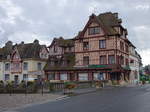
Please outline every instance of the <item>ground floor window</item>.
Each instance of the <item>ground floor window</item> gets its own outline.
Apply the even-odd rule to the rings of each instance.
[[[98,73],[94,73],[94,80],[98,80]]]
[[[10,79],[10,75],[9,74],[5,74],[5,81],[11,80]]]
[[[94,80],[105,80],[106,78],[106,73],[101,72],[99,73],[94,73]]]
[[[55,74],[48,74],[48,80],[55,80]]]
[[[18,84],[19,82],[19,77],[20,76],[16,75],[14,77],[15,84]]]
[[[67,80],[67,74],[60,74],[60,80]]]
[[[26,81],[28,80],[28,74],[23,74],[23,80]]]
[[[84,81],[88,80],[88,74],[84,73],[86,74],[79,74],[79,79],[80,81]]]

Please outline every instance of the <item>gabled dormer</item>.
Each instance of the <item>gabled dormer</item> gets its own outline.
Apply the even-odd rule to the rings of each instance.
[[[15,45],[13,52],[12,50],[11,59],[12,62],[21,61],[21,59],[20,55],[16,46]]]
[[[21,73],[22,71],[22,63],[20,55],[18,51],[17,46],[15,46],[12,52],[11,57],[11,72],[14,73]]]
[[[78,38],[83,38],[97,36],[101,36],[106,34],[104,33],[106,33],[104,28],[102,24],[100,24],[102,23],[98,21],[100,20],[98,20],[96,15],[94,14],[92,14],[89,18],[89,19],[83,30],[79,33]]]
[[[49,52],[46,46],[42,46],[40,50],[40,53],[39,54],[41,59],[48,59]]]

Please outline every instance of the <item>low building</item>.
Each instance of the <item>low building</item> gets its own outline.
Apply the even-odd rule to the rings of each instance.
[[[73,80],[75,79],[74,74],[68,71],[68,70],[73,69],[73,68],[75,64],[74,46],[74,41],[71,39],[65,39],[62,37],[58,38],[54,38],[54,39],[51,44],[48,48],[49,48],[49,58],[46,65],[45,65],[44,69],[46,76],[47,79],[50,80]]]
[[[44,75],[43,68],[45,65],[48,58],[48,50],[46,46],[44,45],[40,45],[38,40],[36,40],[32,43],[28,43],[26,44],[23,42],[19,44],[13,45],[14,44],[10,41],[7,42],[4,47],[0,49],[0,80],[7,81],[15,81],[15,83],[18,83],[22,81],[22,80],[31,81],[37,79],[41,79]]]

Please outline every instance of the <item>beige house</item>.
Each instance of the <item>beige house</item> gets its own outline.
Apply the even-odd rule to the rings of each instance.
[[[36,40],[32,43],[28,43],[26,44],[23,42],[19,44],[13,45],[14,44],[10,41],[8,41],[4,47],[0,49],[0,80],[7,81],[14,81],[17,83],[23,80],[31,81],[37,79],[41,79],[44,75],[43,68],[45,65],[48,58],[48,51],[45,45],[40,45],[38,40]]]

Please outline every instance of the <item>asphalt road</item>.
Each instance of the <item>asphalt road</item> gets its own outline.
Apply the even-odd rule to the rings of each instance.
[[[25,112],[150,112],[150,85],[145,85],[147,86],[137,87],[121,87],[110,89],[105,89],[92,93],[76,96],[69,98],[57,101],[47,103],[33,106],[25,108],[16,111]]]

